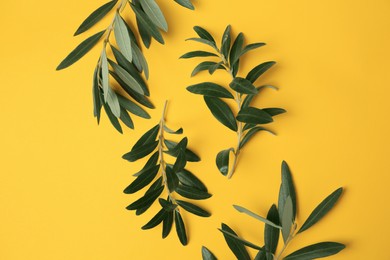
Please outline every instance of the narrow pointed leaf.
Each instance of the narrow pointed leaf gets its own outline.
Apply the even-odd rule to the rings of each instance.
[[[56,69],[57,70],[61,70],[66,68],[70,66],[76,62],[80,59],[94,47],[104,34],[106,30],[102,30],[104,31],[99,32],[88,38],[75,48],[59,65]]]
[[[173,167],[173,170],[175,174],[178,172],[182,171],[186,165],[187,161],[186,160],[186,156],[184,150],[185,149],[181,150],[180,150]]]
[[[293,211],[293,221],[295,220],[296,212],[296,195],[294,186],[291,173],[289,168],[286,162],[284,161],[283,160],[281,169],[282,173],[281,175],[282,179],[282,183],[280,188],[278,202],[278,207],[280,219],[282,219],[283,215],[283,212],[285,205],[287,197],[290,197],[292,201]]]
[[[125,56],[127,60],[131,62],[133,58],[132,57],[132,48],[131,39],[125,22],[118,12],[115,16],[115,23],[114,30],[115,38],[119,48],[124,56]]]
[[[121,110],[120,113],[120,119],[125,125],[131,129],[134,129],[134,124],[130,116],[126,110],[122,107],[119,109]]]
[[[237,131],[237,129],[238,129],[236,120],[232,111],[228,105],[225,102],[218,98],[204,96],[204,99],[209,109],[215,118],[224,125],[233,131]]]
[[[238,259],[246,260],[250,260],[251,259],[243,243],[237,239],[238,237],[236,233],[227,225],[223,223],[222,223],[220,231],[222,232],[226,242],[228,245],[230,249],[237,258]]]
[[[187,238],[185,226],[182,218],[180,213],[178,211],[174,211],[175,217],[175,221],[176,231],[180,241],[183,244],[181,245],[186,245],[188,244],[188,240]]]
[[[172,212],[168,212],[163,221],[162,238],[166,238],[169,234],[171,230],[173,225],[174,211],[170,211]]]
[[[234,96],[227,90],[223,87],[215,83],[209,82],[204,82],[187,87],[187,90],[192,93],[207,96],[223,98],[227,98],[234,99]]]
[[[240,212],[248,215],[264,223],[276,228],[281,229],[282,227],[274,223],[267,219],[262,217],[251,211],[243,207],[237,205],[233,205],[233,206],[236,210]]]
[[[104,99],[107,104],[108,102],[108,97],[110,89],[109,84],[109,71],[107,57],[105,48],[102,52],[100,59],[101,59],[101,76],[102,74],[101,80],[102,80],[101,84],[103,89]],[[113,112],[115,116],[115,112],[113,110]]]
[[[203,51],[192,51],[190,52],[189,52],[181,56],[180,58],[185,59],[187,59],[197,57],[209,57],[211,56],[218,57],[218,55],[214,53]]]
[[[187,186],[179,185],[176,190],[177,193],[182,196],[189,199],[199,200],[203,200],[211,197],[212,195],[207,192],[191,187]]]
[[[146,79],[149,79],[149,69],[148,64],[145,58],[145,57],[142,52],[136,44],[133,44],[133,50],[135,55],[132,55],[136,57],[137,57],[142,68],[145,74]],[[148,95],[150,94],[148,93],[144,93]],[[141,70],[140,70],[141,72],[143,71]]]
[[[286,112],[286,110],[281,108],[263,108],[265,109],[261,109],[264,111],[269,114],[269,115],[273,117],[274,116],[276,116],[282,114]]]
[[[154,190],[149,193],[146,194],[142,197],[128,206],[127,205],[126,209],[131,210],[135,210],[146,206],[155,201],[161,194],[164,189],[164,186],[160,186],[158,189]]]
[[[168,26],[164,16],[162,12],[157,4],[154,0],[143,0],[141,1],[140,2],[142,7],[144,11],[151,21],[158,27],[166,32],[168,31]]]
[[[178,149],[174,148],[177,147],[178,143],[172,141],[166,140],[164,140],[165,145],[166,145],[169,150],[170,151],[166,151],[166,153],[176,157],[178,156]],[[197,162],[201,160],[200,157],[191,150],[187,148],[185,149],[186,159],[186,160],[190,162]],[[187,140],[187,138],[186,138],[182,140]],[[188,144],[184,145],[187,146],[187,145]]]
[[[216,45],[212,42],[209,40],[201,38],[197,38],[193,37],[194,38],[189,38],[185,40],[188,41],[193,41],[205,44],[211,47],[216,50],[217,50]]]
[[[266,44],[264,43],[252,43],[254,44],[250,44],[246,46],[245,46],[241,53],[241,56],[250,51],[263,46]]]
[[[288,196],[286,200],[284,205],[283,214],[281,218],[282,230],[282,234],[284,242],[286,243],[286,242],[289,237],[291,232],[291,228],[293,224],[293,206],[292,201],[290,196]]]
[[[202,246],[202,260],[217,260],[217,259],[214,255],[209,249],[204,246]]]
[[[261,109],[253,107],[242,107],[237,116],[237,120],[241,122],[253,124],[265,124],[273,122],[273,121],[272,117]]]
[[[144,90],[143,89],[133,76],[120,66],[114,62],[109,60],[110,65],[112,66],[115,72],[123,82],[125,82],[127,86],[128,86],[137,93],[142,95],[144,94]]]
[[[159,189],[162,185],[162,177],[160,177],[151,185],[145,193],[146,194],[144,195],[149,194],[154,191]],[[154,202],[156,200],[151,200],[151,201],[143,206],[136,209],[136,214],[137,216],[142,214],[149,209]]]
[[[182,6],[187,8],[191,10],[194,10],[195,9],[193,5],[190,0],[173,0],[177,3]]]
[[[227,230],[226,228],[222,227],[222,229],[219,229],[223,234],[228,236],[243,245],[250,247],[254,249],[261,250],[263,250],[263,248],[252,243],[246,240],[239,237],[237,236],[239,235],[235,234],[233,230]],[[224,225],[223,223],[222,225]]]
[[[150,119],[151,118],[149,114],[143,109],[138,105],[132,101],[118,94],[118,99],[120,104],[123,108],[127,110],[133,114],[146,119]]]
[[[206,30],[203,28],[199,26],[194,26],[194,30],[198,35],[200,37],[203,39],[207,40],[211,42],[215,45],[216,43],[214,39],[210,33]]]
[[[221,52],[225,58],[227,61],[229,57],[229,56],[231,41],[231,27],[229,24],[226,28],[222,37],[221,48]]]
[[[176,200],[176,201],[180,207],[181,207],[187,211],[201,217],[207,217],[211,216],[211,214],[205,210],[198,206],[188,202],[180,200]]]
[[[322,201],[313,211],[305,222],[300,229],[298,233],[300,233],[306,230],[315,224],[327,214],[333,207],[339,199],[343,191],[343,188],[339,188],[336,190]]]
[[[93,97],[94,111],[94,115],[97,119],[98,125],[100,121],[100,119],[102,104],[100,101],[101,89],[100,91],[99,82],[99,74],[98,67],[96,67],[94,72],[93,81]]]
[[[158,145],[158,141],[156,141],[154,142],[145,144],[141,147],[133,149],[130,152],[123,155],[122,158],[131,162],[137,161],[138,160],[146,156],[152,152],[156,149]]]
[[[162,208],[167,211],[172,211],[176,209],[177,207],[177,205],[172,203],[173,202],[160,198],[159,197],[159,202]],[[169,200],[169,197],[168,198]]]
[[[150,129],[144,134],[140,137],[140,139],[136,142],[132,148],[132,150],[139,148],[142,148],[145,144],[152,143],[157,140],[156,139],[160,129],[160,125],[158,124]]]
[[[229,61],[230,61],[230,66],[233,66],[238,60],[242,54],[242,50],[244,39],[244,35],[241,33],[239,33],[232,46],[232,49],[231,49]]]
[[[107,97],[106,101],[110,108],[113,114],[118,118],[120,117],[120,106],[119,102],[118,97],[114,91],[113,91],[110,86],[107,91],[108,94]]]
[[[86,18],[77,30],[74,35],[75,36],[80,34],[86,31],[92,27],[109,13],[112,8],[116,5],[117,1],[118,0],[113,0],[103,5],[97,9]]]
[[[268,257],[267,256],[265,252],[263,251],[258,251],[258,252],[255,257],[254,260],[270,260],[266,258]]]
[[[218,169],[225,177],[228,173],[229,169],[229,160],[230,152],[233,152],[234,154],[234,148],[228,148],[230,149],[223,150],[218,153],[216,157],[216,164],[218,168]]]
[[[151,39],[152,37],[146,28],[141,22],[139,18],[137,16],[136,21],[139,33],[141,37],[143,43],[146,48],[149,48],[151,43]]]
[[[159,157],[159,153],[157,150],[148,160],[144,166],[141,170],[134,174],[132,175],[136,177],[144,173],[144,172],[157,165]]]
[[[142,26],[147,32],[149,34],[159,42],[159,43],[164,44],[164,40],[160,32],[157,27],[143,11],[138,7],[132,4],[130,4],[131,7],[135,13],[138,20]]]
[[[142,227],[143,230],[145,230],[153,228],[162,222],[167,215],[169,213],[163,209],[161,209],[149,222]]]
[[[123,133],[122,128],[119,122],[119,121],[116,116],[112,113],[110,108],[107,103],[104,103],[103,106],[106,113],[111,123],[116,129],[118,132]]]
[[[179,185],[179,180],[175,173],[171,168],[167,167],[166,170],[167,183],[169,191],[172,192],[174,192],[177,188]]]
[[[246,133],[244,137],[240,143],[240,144],[239,148],[242,149],[249,140],[257,133],[261,131],[266,131],[274,135],[276,135],[273,132],[265,128],[257,126],[252,128]]]
[[[279,234],[280,230],[267,224],[266,223],[264,233],[265,249],[267,252],[266,256],[268,260],[273,260],[273,255],[276,251],[278,244],[279,238]],[[273,223],[279,225],[279,218],[278,211],[276,207],[276,205],[272,205],[267,215],[267,219]]]
[[[253,83],[264,73],[273,66],[273,65],[277,63],[273,61],[269,61],[271,62],[265,62],[257,66],[250,71],[246,77],[246,79],[247,79]]]
[[[181,184],[195,188],[202,191],[206,192],[208,191],[205,185],[193,174],[189,171],[185,169],[181,170],[183,171],[177,172],[177,175]]]
[[[124,193],[127,194],[131,194],[136,192],[150,184],[154,179],[159,171],[160,165],[155,165],[157,166],[152,167],[145,171],[132,182],[129,186],[125,188]]]
[[[223,62],[221,61],[222,62],[218,62],[218,63],[211,66],[210,66],[208,70],[209,70],[209,74],[211,75],[222,66]]]
[[[258,91],[249,80],[239,77],[237,77],[233,79],[233,81],[229,84],[230,88],[231,88],[236,91],[243,94],[257,94]]]
[[[321,242],[323,243],[319,243],[308,246],[298,250],[289,255],[285,257],[284,256],[284,260],[309,260],[326,257],[337,254],[338,253],[345,248],[345,245],[341,244],[342,243],[330,242]]]
[[[220,63],[208,61],[204,61],[206,62],[202,62],[196,66],[194,70],[192,71],[191,76],[192,77],[199,73],[200,72],[205,70],[209,70],[209,68]],[[225,67],[221,65],[219,65],[217,69],[225,69]]]
[[[169,128],[165,125],[164,126],[164,131],[171,134],[177,134],[175,135],[180,134],[184,133],[183,132],[183,128],[180,128],[177,130],[176,131]]]

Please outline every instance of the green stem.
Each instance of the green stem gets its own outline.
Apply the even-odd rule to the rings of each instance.
[[[285,250],[288,246],[291,241],[292,241],[296,234],[295,233],[297,226],[297,225],[298,224],[294,223],[293,227],[282,249],[277,256],[274,256],[274,260],[278,260],[282,258],[281,257]]]

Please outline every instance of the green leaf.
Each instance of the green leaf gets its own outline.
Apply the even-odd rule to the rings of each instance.
[[[217,260],[217,259],[209,249],[204,246],[202,246],[202,260]]]
[[[99,125],[100,120],[101,110],[103,104],[100,102],[100,98],[101,92],[99,85],[99,77],[100,71],[99,73],[98,65],[95,69],[93,79],[93,91],[92,89],[93,95],[94,114],[94,117],[97,117],[97,121]]]
[[[194,26],[193,28],[194,30],[198,35],[200,37],[203,39],[207,40],[212,43],[213,43],[215,47],[216,45],[216,43],[214,39],[210,33],[206,30],[203,28],[199,26]]]
[[[224,125],[233,131],[237,131],[238,129],[236,120],[232,111],[228,105],[225,102],[218,98],[204,96],[204,99],[209,109],[215,118]]]
[[[168,140],[164,140],[165,145],[166,145],[169,150],[170,151],[165,151],[166,153],[171,155],[172,156],[177,157],[178,155],[178,150],[180,150],[176,148],[180,147],[177,142],[175,142]],[[199,156],[197,155],[191,150],[187,148],[185,149],[186,159],[186,160],[190,162],[197,162],[201,160]],[[186,143],[188,140],[187,138],[183,138],[183,142],[185,141]],[[183,148],[187,146],[187,142]]]
[[[157,140],[156,139],[160,129],[160,125],[158,124],[150,129],[144,134],[140,137],[140,139],[136,142],[132,148],[132,150],[139,148],[142,148],[145,144],[152,143]]]
[[[187,211],[194,214],[199,216],[202,217],[210,217],[211,215],[210,213],[198,206],[188,202],[180,200],[176,200],[176,201],[180,207],[181,207]]]
[[[154,0],[142,0],[140,2],[143,9],[146,14],[155,25],[166,32],[168,31],[168,25],[162,12],[157,4]]]
[[[88,38],[75,48],[59,65],[56,69],[57,70],[61,70],[66,68],[70,66],[76,62],[80,59],[94,47],[104,34],[106,30],[102,30],[104,31],[99,32]]]
[[[162,127],[164,127],[164,131],[171,134],[182,134],[183,132],[183,128],[179,128],[179,129],[175,131],[169,128],[165,125]]]
[[[315,224],[327,214],[334,206],[339,199],[343,191],[343,188],[339,188],[336,190],[322,201],[313,211],[303,225],[298,232],[299,233],[300,233],[306,230]]]
[[[120,116],[121,121],[127,126],[132,129],[134,129],[134,124],[130,116],[127,112],[123,107],[119,108],[121,109]]]
[[[107,57],[106,51],[107,50],[103,49],[100,59],[101,65],[101,80],[102,80],[101,84],[103,91],[104,99],[107,104],[109,92],[110,87],[109,86],[109,71]],[[113,112],[114,114],[115,116],[115,112]]]
[[[222,66],[223,62],[221,61],[222,62],[218,62],[217,64],[210,66],[208,70],[209,70],[209,74],[211,75]]]
[[[146,170],[133,181],[129,186],[125,188],[124,193],[127,194],[131,194],[136,192],[150,184],[153,181],[157,174],[160,168],[160,165],[156,165],[156,166],[150,168]]]
[[[210,52],[202,51],[192,51],[190,52],[189,52],[181,56],[180,58],[185,59],[187,59],[197,57],[208,57],[213,56],[218,57],[218,55]]]
[[[187,186],[184,186],[179,184],[179,185],[176,190],[177,193],[182,196],[189,199],[199,200],[203,200],[211,197],[212,195],[207,192],[191,187]]]
[[[147,193],[142,197],[136,201],[132,203],[128,206],[125,208],[128,210],[134,210],[145,207],[146,206],[155,201],[161,194],[164,189],[164,186],[160,186],[160,187],[154,190],[149,193]]]
[[[218,50],[213,42],[210,41],[206,39],[200,38],[189,38],[185,40],[188,41],[193,41],[205,44],[206,45],[211,46],[214,50]]]
[[[166,175],[168,188],[170,192],[174,192],[177,188],[179,184],[179,180],[175,173],[171,168],[167,167],[166,168]]]
[[[111,123],[116,129],[118,132],[123,133],[122,130],[121,126],[118,119],[117,118],[111,111],[110,106],[109,108],[108,104],[104,103],[103,106],[106,113]]]
[[[253,124],[265,124],[273,122],[273,120],[271,116],[267,113],[261,109],[253,107],[242,107],[237,116],[237,120],[241,122]]]
[[[234,239],[240,243],[246,246],[250,247],[254,249],[261,250],[263,250],[263,248],[252,243],[235,235],[230,232],[224,230],[218,229],[224,234],[225,234],[230,237]]]
[[[162,209],[161,209],[150,221],[141,228],[144,230],[150,229],[155,227],[162,222],[168,213],[166,210]]]
[[[237,259],[244,260],[249,260],[251,259],[244,245],[239,239],[236,233],[227,225],[223,223],[222,222],[221,228],[223,229],[218,229],[222,232],[226,242],[231,250],[237,258]]]
[[[279,237],[279,229],[278,229],[267,224],[266,223],[264,234],[265,245],[265,249],[267,252],[266,256],[268,260],[273,260],[273,255],[276,251],[278,245]],[[271,221],[271,222],[276,224],[279,225],[279,218],[278,211],[276,207],[276,205],[272,205],[267,215],[267,220]]]
[[[218,168],[218,169],[225,177],[228,173],[229,169],[229,158],[230,152],[233,152],[234,154],[234,148],[228,148],[230,149],[223,150],[218,153],[216,157],[216,164]]]
[[[248,131],[242,140],[241,140],[240,144],[239,149],[242,149],[245,145],[257,132],[262,131],[266,131],[274,135],[276,135],[273,132],[265,128],[261,127],[257,126],[259,127],[254,127]]]
[[[228,25],[225,30],[222,37],[221,48],[221,52],[225,59],[228,60],[231,44],[231,27],[232,26]]]
[[[118,0],[113,0],[101,6],[88,16],[83,22],[77,30],[74,35],[75,36],[76,36],[86,31],[92,27],[109,13],[112,8],[116,5],[117,1]]]
[[[114,62],[110,60],[109,61],[110,65],[111,65],[115,72],[124,83],[134,91],[139,94],[143,95],[144,93],[144,91],[140,84],[137,82],[133,76],[120,66]]]
[[[144,173],[144,172],[157,165],[159,157],[159,153],[157,150],[148,160],[144,166],[141,170],[134,174],[132,175],[136,177]]]
[[[180,241],[182,244],[183,245],[187,245],[188,241],[186,233],[186,231],[184,223],[180,214],[178,211],[174,211],[175,217],[176,231]]]
[[[177,207],[177,205],[172,203],[173,202],[160,198],[159,197],[159,202],[163,209],[169,212],[170,211],[172,211],[176,209]],[[169,197],[168,198],[169,200]]]
[[[137,161],[138,160],[146,156],[152,152],[157,148],[159,142],[157,141],[156,141],[149,143],[145,144],[141,147],[133,149],[130,152],[123,155],[122,158],[131,162]]]
[[[247,94],[256,94],[258,91],[252,84],[249,80],[243,78],[237,77],[233,79],[233,80],[229,85],[232,89],[240,93]]]
[[[223,87],[215,83],[209,82],[204,82],[187,87],[187,90],[192,93],[207,96],[223,98],[227,98],[234,99],[234,96],[227,90]]]
[[[284,160],[282,163],[282,182],[279,193],[278,205],[279,215],[281,220],[283,216],[283,212],[285,205],[287,197],[290,197],[292,201],[293,209],[293,221],[295,220],[296,212],[296,195],[294,186],[291,173],[289,168],[286,162]]]
[[[173,171],[176,173],[182,171],[186,165],[187,161],[186,160],[186,156],[184,150],[185,149],[181,150],[180,150],[173,167]]]
[[[109,106],[112,112],[117,118],[120,117],[120,106],[117,95],[116,94],[111,88],[112,87],[109,87],[107,93],[108,93],[107,98],[107,103]]]
[[[196,66],[194,70],[192,71],[191,76],[192,77],[199,73],[200,72],[205,70],[209,70],[209,68],[220,63],[208,61],[204,61],[206,62],[202,62]],[[217,69],[225,69],[225,67],[221,65],[219,65]]]
[[[180,183],[184,184],[183,185],[192,187],[202,191],[207,192],[208,191],[205,185],[193,174],[189,171],[185,169],[184,169],[181,171],[176,173],[178,178],[179,178]]]
[[[242,50],[244,39],[244,35],[241,33],[239,33],[232,46],[232,48],[230,53],[230,57],[229,59],[231,68],[236,62],[237,62],[242,54]]]
[[[146,119],[150,119],[151,118],[149,114],[143,109],[138,105],[132,101],[118,94],[117,94],[119,102],[122,107],[127,110],[133,114]]]
[[[138,17],[136,17],[136,21],[139,33],[141,37],[143,43],[146,48],[149,48],[151,43],[151,39],[152,37],[144,25],[143,25]]]
[[[149,34],[159,42],[159,43],[164,44],[164,40],[160,32],[156,26],[144,12],[138,7],[133,4],[130,4],[131,7],[135,13],[138,20],[142,26],[147,32]]]
[[[133,58],[136,57],[138,59],[141,66],[145,74],[146,79],[149,79],[149,69],[148,64],[145,58],[145,57],[139,48],[136,44],[132,44],[133,48],[132,48],[134,53],[133,54]],[[142,72],[142,70],[139,71]],[[148,94],[149,96],[149,93]]]
[[[308,246],[296,251],[293,253],[285,257],[284,260],[311,260],[313,259],[326,257],[337,254],[339,252],[345,248],[345,245],[341,244],[342,243],[330,242],[321,242],[323,243],[319,243]]]
[[[282,234],[285,244],[289,237],[291,232],[291,228],[293,224],[294,220],[293,209],[293,203],[290,196],[289,195],[286,199],[284,206],[282,218],[281,216],[282,232]]]
[[[174,211],[170,211],[172,212],[168,212],[163,221],[162,238],[166,238],[169,234],[172,228],[174,215]]]
[[[274,116],[278,116],[276,115],[282,114],[286,112],[287,111],[281,108],[263,108],[262,110],[267,113],[271,116],[273,117]]]
[[[133,58],[132,55],[132,48],[131,39],[125,22],[118,12],[117,14],[116,12],[115,19],[115,23],[114,30],[115,38],[119,48],[124,56],[125,56],[127,60],[131,62]]]
[[[241,53],[241,56],[250,51],[263,46],[266,44],[264,43],[252,43],[254,44],[250,44],[246,46],[245,46]]]
[[[269,61],[271,62],[265,62],[257,66],[250,71],[246,77],[246,79],[247,79],[253,83],[264,73],[273,66],[273,65],[277,63],[273,61]]]
[[[276,228],[281,229],[282,229],[282,227],[274,223],[267,219],[262,217],[251,211],[243,207],[237,205],[233,205],[234,208],[241,213],[247,214],[248,215],[264,223]]]
[[[149,188],[145,193],[145,195],[150,193],[158,189],[162,186],[162,177],[159,177]],[[153,204],[155,200],[151,200],[150,202],[142,207],[141,207],[136,210],[136,214],[137,216],[142,214],[149,209],[152,204]]]
[[[195,9],[193,5],[190,0],[173,0],[177,3],[182,6],[187,8],[191,10],[194,10]]]
[[[177,157],[178,156],[180,151],[186,149],[186,148],[188,144],[188,139],[189,138],[185,137],[178,143],[168,140],[164,140],[164,142],[168,149],[169,150],[165,152],[175,157]]]
[[[263,251],[258,251],[257,255],[255,256],[254,260],[267,260],[267,256],[265,252]]]

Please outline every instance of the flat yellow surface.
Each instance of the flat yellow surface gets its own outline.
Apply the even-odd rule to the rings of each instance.
[[[314,227],[297,238],[287,251],[291,252],[305,245],[322,241],[337,241],[347,244],[347,249],[330,260],[388,259],[389,209],[389,146],[390,76],[388,63],[390,59],[389,14],[390,2],[386,0],[368,1],[287,1],[231,0],[195,1],[196,13],[183,8],[170,1],[158,1],[167,17],[170,29],[165,36],[165,47],[153,41],[150,50],[145,50],[151,73],[149,84],[156,109],[150,112],[153,118],[149,120],[135,119],[136,131],[126,129],[123,135],[116,133],[104,115],[99,127],[92,115],[92,98],[91,91],[92,73],[100,51],[100,46],[66,71],[55,72],[56,65],[85,37],[107,26],[110,18],[105,19],[85,35],[72,38],[73,33],[85,17],[106,1],[47,1],[1,1],[0,89],[0,260],[114,260],[137,259],[201,259],[200,248],[204,244],[221,259],[234,259],[217,228],[224,221],[249,241],[263,244],[263,224],[235,211],[231,205],[240,204],[264,216],[272,203],[276,202],[280,181],[280,163],[285,159],[293,171],[299,204],[298,223],[302,223],[320,201],[339,186],[347,188],[341,201],[331,213]],[[245,57],[241,75],[260,62],[274,59],[279,64],[259,82],[280,86],[280,92],[268,90],[256,101],[258,106],[279,106],[287,109],[288,113],[278,118],[271,128],[278,133],[276,137],[263,133],[255,137],[242,153],[236,175],[229,181],[219,174],[214,164],[215,153],[235,144],[236,135],[212,118],[201,97],[186,92],[185,86],[207,80],[227,84],[228,78],[221,70],[212,77],[205,73],[191,79],[189,74],[198,61],[178,60],[179,56],[188,51],[206,48],[199,44],[183,40],[196,35],[191,29],[195,25],[206,27],[219,40],[225,26],[230,23],[235,34],[243,30],[248,42],[262,41],[269,44]],[[138,217],[124,208],[140,195],[126,195],[121,192],[133,179],[131,175],[141,167],[141,163],[131,164],[120,158],[143,132],[158,122],[165,99],[170,100],[167,121],[172,128],[183,126],[190,145],[202,158],[202,162],[188,166],[207,184],[213,198],[199,203],[214,214],[210,219],[184,214],[191,243],[186,247],[181,246],[174,232],[165,240],[161,240],[161,228],[145,231],[139,229],[158,209],[157,205],[145,215]]]

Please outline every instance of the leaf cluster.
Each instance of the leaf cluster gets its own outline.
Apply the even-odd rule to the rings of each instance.
[[[112,21],[106,29],[89,37],[78,45],[58,66],[56,70],[62,70],[72,65],[83,57],[99,42],[103,41],[103,47],[93,75],[93,92],[94,114],[99,124],[102,106],[103,107],[111,123],[118,131],[122,133],[120,121],[129,128],[133,129],[134,125],[130,115],[131,114],[145,118],[150,118],[149,114],[140,107],[155,108],[148,98],[150,94],[142,74],[142,72],[147,80],[149,76],[149,68],[141,47],[137,40],[135,32],[131,25],[121,14],[128,5],[136,16],[137,31],[145,47],[149,48],[153,37],[158,43],[165,44],[161,31],[168,31],[168,25],[162,12],[155,0],[112,0],[98,8],[86,18],[75,32],[75,36],[82,34],[90,29],[115,9]],[[193,10],[194,8],[190,0],[175,0],[176,3]],[[115,88],[114,84],[119,86],[126,95],[121,95]],[[109,39],[113,31],[116,45]],[[109,57],[107,48],[109,44],[113,58]]]
[[[268,88],[277,89],[276,87],[265,85],[255,86],[255,82],[276,63],[273,61],[264,62],[256,66],[244,77],[237,76],[239,70],[240,60],[246,53],[265,45],[265,43],[256,43],[244,45],[244,37],[243,33],[239,33],[236,38],[231,36],[231,27],[229,24],[226,28],[223,34],[221,44],[218,46],[213,36],[203,28],[198,26],[193,27],[199,37],[187,39],[210,46],[212,50],[211,52],[198,50],[189,52],[180,57],[186,59],[200,57],[208,57],[214,59],[210,61],[204,61],[197,65],[191,74],[194,76],[202,71],[208,71],[211,75],[217,70],[223,70],[229,73],[232,79],[226,87],[213,82],[205,82],[189,86],[187,90],[194,94],[202,95],[207,106],[212,114],[218,121],[231,130],[237,132],[238,142],[236,148],[230,147],[219,152],[216,158],[216,163],[219,170],[225,176],[231,177],[235,169],[238,155],[243,148],[258,132],[262,131],[273,132],[262,126],[274,121],[273,117],[286,112],[283,108],[260,108],[253,106],[252,101],[263,89]],[[224,100],[234,100],[237,105],[238,112],[236,114],[228,103]],[[235,158],[229,173],[229,159],[231,151]]]
[[[201,217],[209,217],[211,214],[199,206],[187,200],[203,200],[211,197],[205,185],[192,173],[186,169],[187,162],[200,162],[199,157],[187,147],[189,140],[185,137],[178,142],[165,139],[164,134],[173,134],[178,135],[183,133],[182,129],[174,131],[167,127],[163,119],[160,123],[149,130],[137,141],[129,152],[123,155],[123,159],[133,162],[149,156],[143,168],[135,174],[136,178],[129,186],[124,189],[124,193],[129,194],[135,193],[149,186],[141,197],[126,207],[129,210],[134,210],[136,215],[140,215],[147,211],[158,198],[161,208],[153,218],[142,227],[144,230],[153,228],[162,223],[162,238],[168,237],[173,225],[175,225],[177,234],[181,243],[185,246],[188,242],[185,225],[182,216],[181,210],[183,210]],[[168,155],[174,159],[172,165],[165,160],[165,155]],[[162,199],[163,191],[167,192],[167,197]]]
[[[244,239],[240,237],[227,224],[222,224],[220,231],[222,232],[226,242],[233,253],[240,260],[251,259],[246,247],[249,247],[258,251],[254,260],[277,260],[281,259],[288,260],[308,260],[330,256],[336,254],[345,248],[343,244],[335,242],[322,242],[310,245],[300,249],[286,256],[282,255],[290,242],[299,234],[310,228],[324,217],[334,206],[342,194],[343,188],[339,188],[326,197],[312,212],[301,227],[299,229],[296,220],[297,205],[296,200],[296,195],[291,173],[287,163],[283,161],[282,166],[282,181],[279,192],[278,205],[272,205],[266,217],[262,217],[251,211],[241,206],[234,205],[235,209],[260,221],[265,223],[264,236],[264,245],[260,246]],[[213,260],[218,259],[207,248],[202,247],[202,255],[204,260]],[[281,236],[284,244],[282,249],[277,253],[279,240],[279,236]]]

